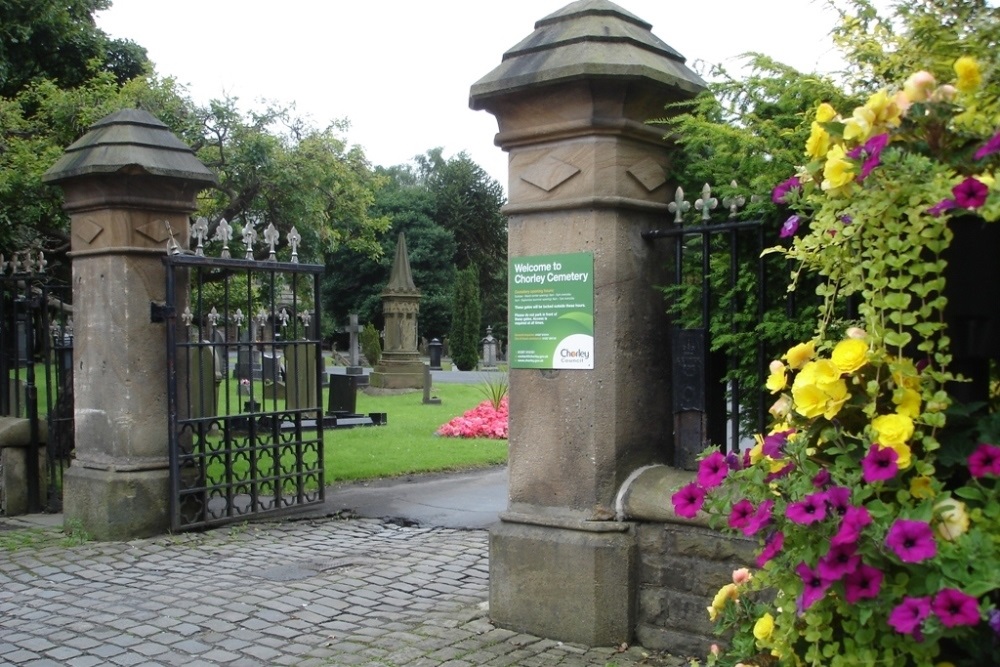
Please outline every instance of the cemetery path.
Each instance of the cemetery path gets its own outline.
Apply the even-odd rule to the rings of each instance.
[[[656,665],[679,667],[687,662],[675,657],[649,654],[638,647],[591,648],[544,639],[494,627],[488,617],[488,531],[408,525],[367,518],[312,518],[243,524],[217,529],[122,542],[91,542],[69,545],[60,531],[60,515],[36,515],[20,519],[0,518],[0,545],[17,548],[0,552],[0,664],[19,667],[121,665],[207,667],[358,665],[374,666],[451,667],[538,665],[570,667]]]

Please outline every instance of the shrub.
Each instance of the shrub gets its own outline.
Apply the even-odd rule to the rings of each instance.
[[[479,330],[481,315],[477,270],[473,265],[458,273],[453,294],[452,330],[449,340],[452,360],[459,369],[464,371],[476,368],[479,358]]]
[[[369,365],[374,366],[378,364],[381,358],[382,350],[378,332],[375,328],[373,324],[368,322],[360,334],[360,343],[362,352],[368,361]]]

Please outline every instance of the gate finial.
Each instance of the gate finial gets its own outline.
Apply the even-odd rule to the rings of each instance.
[[[679,186],[676,190],[674,201],[668,204],[668,210],[676,215],[674,219],[675,224],[681,224],[683,220],[682,218],[683,214],[689,210],[691,206],[690,202],[684,200],[684,193],[682,188]]]
[[[702,221],[710,221],[710,211],[715,209],[718,204],[718,200],[711,196],[711,189],[710,185],[706,183],[702,188],[701,197],[695,201],[695,208],[701,212]]]

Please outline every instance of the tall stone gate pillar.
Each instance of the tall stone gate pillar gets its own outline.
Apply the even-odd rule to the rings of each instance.
[[[75,459],[64,475],[64,514],[66,521],[78,521],[95,539],[121,539],[162,533],[169,529],[169,480],[167,424],[167,364],[164,325],[151,323],[151,303],[165,300],[165,275],[162,260],[171,229],[182,248],[188,244],[188,215],[195,210],[196,193],[215,182],[215,177],[162,122],[143,110],[127,109],[110,115],[94,124],[44,175],[44,181],[61,186],[71,219],[74,326]]]
[[[533,33],[504,54],[502,63],[471,87],[470,106],[494,113],[500,126],[495,142],[509,154],[509,262],[525,256],[585,252],[594,255],[594,369],[590,370],[512,369],[510,374],[509,507],[490,535],[490,614],[499,625],[552,638],[598,646],[630,641],[634,627],[636,547],[630,525],[616,521],[616,491],[641,466],[671,461],[671,419],[668,397],[669,364],[664,301],[655,286],[665,284],[666,249],[643,242],[640,232],[662,225],[667,219],[669,167],[664,131],[645,122],[665,115],[664,104],[693,96],[705,87],[700,78],[685,66],[683,58],[649,31],[652,26],[607,0],[579,0],[537,22]]]

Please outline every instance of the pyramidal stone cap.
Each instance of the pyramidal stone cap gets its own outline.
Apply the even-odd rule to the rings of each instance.
[[[42,175],[43,182],[56,183],[80,177],[120,173],[146,173],[151,175],[182,179],[211,185],[217,183],[217,177],[195,155],[193,150],[174,135],[167,126],[148,112],[140,109],[124,109],[113,113],[94,123],[86,134],[68,147],[58,161]]]
[[[383,296],[400,295],[419,296],[420,292],[413,281],[404,232],[399,232],[395,255],[390,274],[390,278],[382,293]]]
[[[645,78],[677,89],[688,96],[694,96],[707,87],[705,81],[685,65],[684,57],[652,33],[650,24],[608,0],[578,0],[536,22],[534,32],[504,54],[500,65],[473,85],[470,92],[470,108],[477,110],[484,109],[486,100],[521,90],[581,79],[612,77]]]

